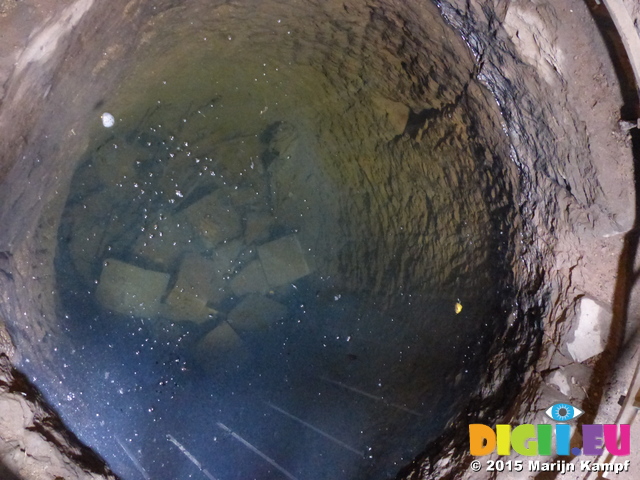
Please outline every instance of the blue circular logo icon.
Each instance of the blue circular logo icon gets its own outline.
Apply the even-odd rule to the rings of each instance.
[[[546,410],[545,413],[548,416],[553,420],[559,422],[567,422],[573,420],[577,418],[584,413],[583,411],[578,408],[568,404],[564,403],[559,403],[553,405]]]

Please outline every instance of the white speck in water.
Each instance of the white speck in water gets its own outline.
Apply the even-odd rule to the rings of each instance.
[[[109,128],[113,127],[115,123],[115,119],[113,115],[107,112],[105,112],[101,115],[101,119],[104,127]]]

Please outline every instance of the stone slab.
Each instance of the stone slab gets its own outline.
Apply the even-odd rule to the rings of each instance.
[[[222,170],[222,174],[227,183],[233,185],[237,185],[248,179],[254,172],[257,173],[264,148],[263,144],[258,136],[253,135],[249,136],[240,136],[225,139],[215,144],[215,149],[218,162],[217,168]]]
[[[257,247],[259,257],[268,283],[271,288],[275,288],[289,284],[311,273],[311,270],[308,265],[297,237],[295,234],[280,238]]]
[[[611,324],[612,314],[610,310],[595,300],[588,297],[584,297],[579,300],[575,322],[570,335],[570,339],[567,343],[567,349],[572,358],[577,362],[582,362],[590,358],[603,352],[606,346],[609,330]]]
[[[134,245],[133,250],[135,256],[142,261],[154,264],[164,269],[175,268],[175,264],[186,250],[195,250],[194,235],[192,230],[187,220],[184,216],[177,215],[158,220],[157,222],[149,225],[146,231],[139,236]]]
[[[283,319],[286,315],[288,309],[283,305],[262,295],[248,295],[245,299],[232,310],[228,315],[227,320],[234,329],[239,332],[247,332],[267,329],[276,322]]]
[[[527,420],[527,423],[549,423],[550,419],[545,413],[549,407],[557,403],[571,403],[571,399],[567,396],[561,393],[559,389],[553,386],[543,383],[540,387],[532,409],[528,411],[530,416]]]
[[[217,292],[211,288],[214,269],[212,261],[196,254],[185,255],[180,265],[175,284],[165,299],[163,314],[172,320],[179,321],[189,321],[201,323],[213,318],[217,312],[208,306],[211,294],[216,293],[216,299],[220,300],[224,295],[224,285],[221,291]]]
[[[268,212],[251,212],[246,215],[245,220],[244,238],[247,244],[262,243],[269,239],[272,225],[274,225],[275,221],[274,217]]]
[[[228,193],[230,200],[234,206],[242,208],[250,205],[256,207],[263,205],[267,200],[268,187],[265,180],[264,177],[260,183],[254,181],[257,185],[251,187],[229,188],[229,193]]]
[[[200,341],[199,346],[201,348],[205,348],[210,352],[212,356],[216,356],[230,352],[242,346],[243,342],[239,335],[235,331],[227,322],[223,322],[212,330]]]
[[[573,363],[565,367],[561,367],[548,374],[545,378],[546,383],[555,387],[563,394],[567,396],[574,402],[581,402],[585,397],[588,389],[591,383],[593,368],[580,363]]]
[[[267,293],[269,290],[269,286],[266,279],[261,262],[258,260],[253,260],[247,264],[244,268],[233,277],[231,281],[231,289],[235,295],[240,296],[252,293]]]
[[[240,365],[247,361],[249,357],[249,351],[244,342],[231,326],[227,322],[223,322],[208,333],[197,345],[197,358],[203,368],[210,372],[214,372],[224,368],[230,365]]]
[[[212,256],[216,271],[219,275],[228,278],[236,271],[239,263],[239,257],[244,248],[243,243],[239,240],[234,240],[218,245],[214,250]]]
[[[104,263],[96,294],[98,300],[103,307],[119,313],[149,318],[157,316],[160,310],[160,302],[168,286],[170,275],[166,273],[144,269],[115,259],[107,259]]]
[[[563,371],[559,369],[553,372],[546,378],[546,382],[550,385],[555,387],[564,395],[568,397],[571,395],[571,389],[570,385],[569,380],[566,376]]]
[[[220,243],[234,239],[240,235],[242,228],[240,217],[232,205],[228,204],[220,193],[214,193],[204,197],[192,205],[185,209],[184,213],[194,230],[199,236],[207,248],[213,248]]]

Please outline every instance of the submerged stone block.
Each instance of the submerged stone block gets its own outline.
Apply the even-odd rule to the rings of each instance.
[[[213,308],[207,307],[212,291],[211,287],[214,269],[212,261],[195,254],[188,255],[182,260],[175,284],[165,300],[163,314],[174,321],[191,321],[200,323],[208,320],[217,313]],[[223,290],[220,294],[225,295]]]
[[[269,287],[274,288],[289,284],[311,273],[311,270],[308,265],[299,242],[297,236],[294,234],[273,241],[258,247],[258,252]]]
[[[231,240],[239,236],[242,228],[240,218],[232,205],[228,204],[220,193],[214,193],[203,198],[187,208],[184,212],[194,230],[199,236],[207,248],[212,248],[225,241]]]
[[[215,144],[215,149],[218,160],[218,164],[217,168],[222,171],[222,174],[229,184],[240,184],[257,171],[260,166],[260,160],[265,147],[258,136],[236,136],[238,132],[234,132],[234,138],[227,138]]]
[[[130,264],[114,259],[107,259],[104,263],[96,293],[98,300],[103,307],[119,313],[143,317],[156,317],[160,310],[160,301],[166,290],[170,277],[168,273],[146,270]]]
[[[231,326],[227,322],[223,322],[207,334],[198,344],[196,348],[196,355],[199,362],[205,370],[212,372],[217,371],[230,365],[240,365],[247,361],[249,357],[249,351],[244,342]]]
[[[274,225],[275,221],[274,217],[270,213],[264,212],[249,212],[245,219],[245,225],[244,236],[246,244],[258,243],[266,241],[270,236],[271,227]]]
[[[263,180],[264,186],[260,184],[256,184],[256,188],[248,187],[242,187],[237,189],[229,188],[228,191],[229,198],[233,205],[237,207],[255,206],[263,204],[268,200],[266,195],[267,191],[266,180]]]
[[[563,395],[570,396],[571,392],[571,388],[569,382],[567,378],[561,370],[556,370],[549,375],[545,380],[548,384],[553,386],[559,390]]]
[[[213,356],[219,355],[237,349],[243,345],[243,341],[231,326],[227,322],[223,322],[211,331],[200,341],[199,346],[201,348],[205,348]]]
[[[210,304],[218,304],[231,295],[231,291],[229,283],[225,277],[219,274],[217,269],[212,269],[212,275],[209,280],[207,297]]]
[[[228,323],[236,330],[240,332],[245,332],[266,329],[279,320],[281,320],[286,316],[287,308],[283,305],[275,301],[260,295],[249,295],[229,313],[227,319]]]
[[[185,216],[170,216],[162,220],[159,220],[139,236],[134,245],[133,250],[134,255],[143,261],[149,262],[164,268],[168,269],[172,267],[186,250],[194,250],[195,246],[193,242],[194,235]]]
[[[267,293],[269,288],[261,262],[258,260],[253,260],[248,265],[235,275],[231,281],[231,287],[235,295],[240,296],[250,293]]]
[[[212,257],[216,271],[219,275],[227,277],[234,273],[239,263],[239,257],[244,248],[243,243],[238,239],[218,245],[213,252]]]

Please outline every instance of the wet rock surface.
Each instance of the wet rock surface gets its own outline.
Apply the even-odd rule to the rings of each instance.
[[[48,406],[42,396],[26,377],[15,369],[10,360],[13,354],[13,347],[4,326],[0,326],[0,474],[4,480],[37,479],[50,478],[54,479],[67,478],[94,480],[104,479],[116,480],[116,477],[99,457],[67,430],[59,416]]]
[[[345,395],[337,404],[320,404],[311,399],[290,404],[274,395],[264,407],[274,415],[295,412],[311,425],[325,425],[327,412],[346,435],[346,409],[373,430],[387,428],[393,419],[367,420],[359,403],[349,409],[337,407],[365,394],[388,406],[407,438],[433,438],[404,418],[423,413],[425,390],[409,391],[399,405],[392,397],[401,384],[425,376],[424,367],[388,376],[386,389],[374,395],[378,375],[398,354],[385,340],[395,337],[414,351],[432,351],[440,366],[460,331],[479,346],[445,382],[466,389],[465,373],[480,355],[490,358],[474,393],[451,405],[449,427],[401,477],[433,478],[455,473],[469,418],[488,423],[506,409],[520,384],[526,385],[514,409],[539,413],[550,400],[579,401],[591,379],[591,369],[553,350],[569,340],[567,323],[559,322],[584,292],[605,303],[611,271],[602,265],[594,276],[581,273],[594,265],[581,259],[586,248],[598,247],[604,266],[619,244],[614,236],[631,226],[631,183],[625,182],[627,154],[614,155],[616,168],[603,165],[611,151],[625,152],[624,141],[598,125],[618,123],[611,66],[567,55],[591,45],[582,4],[530,5],[523,2],[497,2],[494,13],[472,3],[443,2],[440,6],[447,27],[434,7],[382,2],[366,10],[359,4],[324,5],[315,16],[302,9],[295,11],[296,24],[287,21],[291,13],[265,3],[248,17],[240,6],[207,5],[222,21],[213,29],[196,3],[192,12],[163,1],[154,12],[133,2],[107,13],[80,1],[60,17],[59,29],[41,31],[34,44],[60,33],[69,54],[23,56],[5,89],[0,121],[7,128],[2,157],[3,196],[0,271],[4,315],[18,347],[20,365],[33,377],[63,379],[71,374],[56,365],[55,348],[86,358],[66,331],[65,315],[75,315],[99,341],[81,346],[117,366],[118,357],[107,352],[118,342],[145,353],[165,342],[187,344],[193,359],[152,357],[156,363],[175,370],[137,369],[130,384],[118,377],[126,368],[91,371],[73,406],[74,413],[88,416],[90,396],[112,389],[116,397],[149,388],[173,398],[190,389],[184,371],[197,367],[219,380],[221,373],[274,363],[268,372],[284,372],[288,367],[263,351],[272,329],[290,314],[317,310],[310,324],[326,343],[320,353],[304,348],[292,353],[301,365],[316,353],[324,394]],[[178,97],[164,96],[161,77],[209,95],[210,71],[200,84],[173,74],[187,64],[175,42],[194,30],[186,21],[195,20],[198,40],[224,46],[212,70],[246,62],[246,47],[282,37],[283,52],[298,66],[299,90],[265,66],[286,70],[273,52],[240,75],[239,69],[217,79],[225,95],[195,96],[187,107]],[[375,319],[379,311],[420,323],[412,309],[439,313],[437,331],[430,336],[398,331]],[[416,454],[397,451],[382,437],[375,439],[374,455],[394,474]],[[119,456],[128,456],[127,475],[144,477],[141,447],[125,437],[114,444]],[[596,105],[589,103],[572,82],[591,88],[580,70],[599,77]],[[79,90],[71,103],[64,76],[95,79],[95,89]],[[94,29],[99,52],[84,48],[69,26]],[[583,34],[568,42],[561,26],[574,10],[583,14],[575,23]],[[294,289],[303,285],[320,294],[292,311]],[[269,101],[273,84],[304,103]],[[113,259],[130,274],[111,280],[103,262]],[[344,478],[360,478],[354,458],[339,464]],[[105,108],[117,115],[113,131],[105,132],[99,122]],[[257,407],[254,413],[235,411],[239,425],[251,425],[254,415],[270,418]],[[213,417],[238,399],[230,397],[204,409]],[[114,429],[144,415],[108,415]],[[64,408],[65,387],[49,387],[48,396]],[[323,464],[300,458],[299,471],[322,471]],[[301,112],[316,133],[314,140],[291,112]],[[162,407],[153,403],[145,414],[162,423]],[[157,52],[163,52],[163,70],[149,67]],[[131,89],[119,98],[109,96],[115,84]],[[170,36],[158,35],[164,25],[176,26]],[[262,446],[272,441],[260,432],[253,432]],[[99,317],[97,308],[115,312],[114,317]],[[315,276],[333,278],[328,289]],[[436,289],[437,300],[419,294]],[[211,114],[224,118],[211,128]],[[457,303],[465,305],[459,317],[453,309]],[[494,287],[500,300],[487,301]],[[273,20],[273,28],[259,24],[265,18]],[[242,87],[231,95],[224,86]],[[62,65],[56,76],[47,68]],[[162,281],[146,281],[151,272]],[[296,447],[279,444],[283,453]],[[68,478],[85,478],[70,470]]]
[[[629,262],[621,233],[632,227],[634,214],[631,184],[617,188],[616,183],[633,177],[628,169],[633,163],[631,152],[632,137],[621,133],[616,125],[621,111],[636,109],[618,89],[613,65],[601,38],[594,39],[591,34],[596,27],[593,19],[579,2],[537,6],[516,2],[498,13],[507,16],[514,5],[511,21],[517,23],[526,18],[528,25],[521,30],[508,25],[516,48],[530,53],[529,63],[549,72],[547,63],[555,66],[557,78],[522,89],[532,94],[539,86],[564,85],[547,91],[566,107],[564,121],[559,121],[563,114],[555,113],[558,123],[551,129],[564,128],[577,133],[572,138],[588,138],[598,186],[584,197],[588,189],[574,196],[574,188],[566,177],[565,189],[570,195],[559,193],[553,201],[535,200],[535,194],[529,190],[529,201],[524,203],[525,209],[532,205],[537,230],[534,241],[540,242],[543,237],[541,271],[550,282],[547,313],[542,325],[546,337],[536,366],[525,378],[523,389],[500,421],[518,423],[548,423],[543,411],[558,401],[581,406],[588,412],[578,422],[613,421],[619,409],[617,394],[628,389],[635,361],[617,365],[621,373],[614,371],[612,358],[617,358],[620,332],[609,331],[606,353],[583,363],[576,363],[565,348],[573,339],[572,331],[577,321],[577,309],[584,295],[595,297],[603,304],[619,303],[626,295],[622,286],[613,279],[627,277],[621,264]],[[462,454],[455,462],[448,456],[465,437],[444,437],[413,470],[409,478],[449,478],[465,460]],[[520,135],[534,125],[516,120],[529,103],[522,98],[514,105],[497,90],[497,98],[504,101],[505,118],[518,124],[519,154],[541,151]],[[474,7],[471,11],[458,7],[448,11],[454,24],[468,33],[468,20],[483,22],[484,14]],[[486,404],[499,389],[495,375],[477,400]],[[501,73],[516,83],[527,83],[527,76],[514,76],[504,58],[499,61]],[[620,310],[609,319],[612,326],[619,325],[626,314]],[[461,478],[489,478],[492,474],[468,471]],[[543,176],[537,173],[534,183],[539,186],[547,182],[548,169]],[[611,164],[611,151],[621,152],[621,161]],[[635,332],[637,322],[636,315],[629,315],[631,330]],[[585,72],[603,80],[595,87]],[[550,236],[541,235],[540,226],[546,222]],[[471,417],[482,418],[482,412],[472,412]],[[593,93],[588,102],[584,95],[586,90]],[[494,72],[486,75],[487,80],[495,79]],[[546,42],[546,35],[556,41],[552,44]],[[567,51],[585,53],[566,56]],[[577,174],[573,180],[582,185]],[[507,382],[504,392],[512,390]],[[633,345],[633,336],[625,340]],[[543,113],[538,110],[532,119]],[[497,460],[495,455],[484,459]],[[586,457],[574,457],[574,462]],[[540,172],[534,167],[530,172]]]

